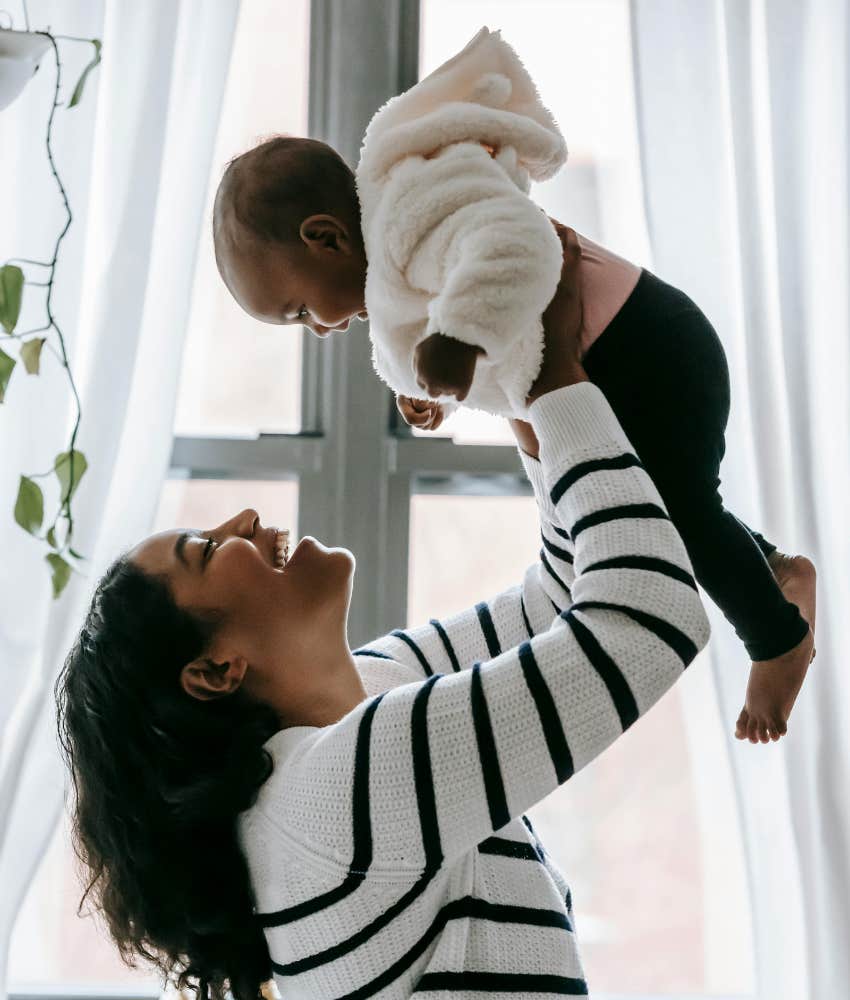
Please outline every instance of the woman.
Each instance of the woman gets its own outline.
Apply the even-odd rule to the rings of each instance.
[[[569,888],[523,814],[609,745],[668,689],[708,641],[709,627],[683,543],[602,392],[587,379],[578,359],[577,241],[568,238],[561,286],[547,313],[544,365],[528,399],[530,423],[512,422],[537,501],[545,550],[516,586],[453,617],[390,634],[352,652],[345,632],[355,562],[350,552],[303,537],[285,568],[278,559],[277,532],[248,509],[208,532],[161,531],[138,545],[108,569],[57,685],[60,731],[77,792],[73,829],[114,938],[126,959],[141,953],[184,987],[197,978],[200,995],[252,1000],[272,974],[284,997],[405,997],[432,992],[587,994],[576,943]],[[562,574],[574,560],[569,607]]]

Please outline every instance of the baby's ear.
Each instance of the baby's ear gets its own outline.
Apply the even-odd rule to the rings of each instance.
[[[333,251],[344,251],[350,247],[350,240],[347,228],[341,221],[332,215],[324,214],[317,214],[304,219],[301,224],[300,231],[301,238],[307,246],[317,249]]]

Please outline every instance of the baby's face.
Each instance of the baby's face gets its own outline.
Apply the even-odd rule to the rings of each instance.
[[[242,308],[259,321],[279,325],[306,325],[316,336],[324,337],[335,331],[345,332],[352,317],[365,318],[365,294],[366,260],[363,250],[349,244],[332,247],[323,244],[298,242],[292,245],[245,239],[238,248],[231,245],[221,253],[221,272],[226,284]]]

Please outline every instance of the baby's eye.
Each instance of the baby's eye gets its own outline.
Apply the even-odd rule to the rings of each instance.
[[[308,310],[307,312],[306,306],[302,306],[296,315],[296,319],[302,319],[306,317]]]

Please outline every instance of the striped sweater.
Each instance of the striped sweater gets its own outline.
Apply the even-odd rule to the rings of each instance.
[[[276,765],[251,808],[239,815],[238,830],[280,992],[287,998],[407,998],[507,996],[522,998],[587,994],[567,883],[540,843],[524,814],[604,750],[669,689],[709,640],[710,629],[684,544],[604,395],[593,383],[584,382],[542,395],[528,410],[540,444],[540,461],[520,453],[539,503],[542,544],[538,560],[525,571],[522,582],[453,616],[390,633],[354,651],[368,697],[337,722],[325,727],[289,727],[266,741]]]

